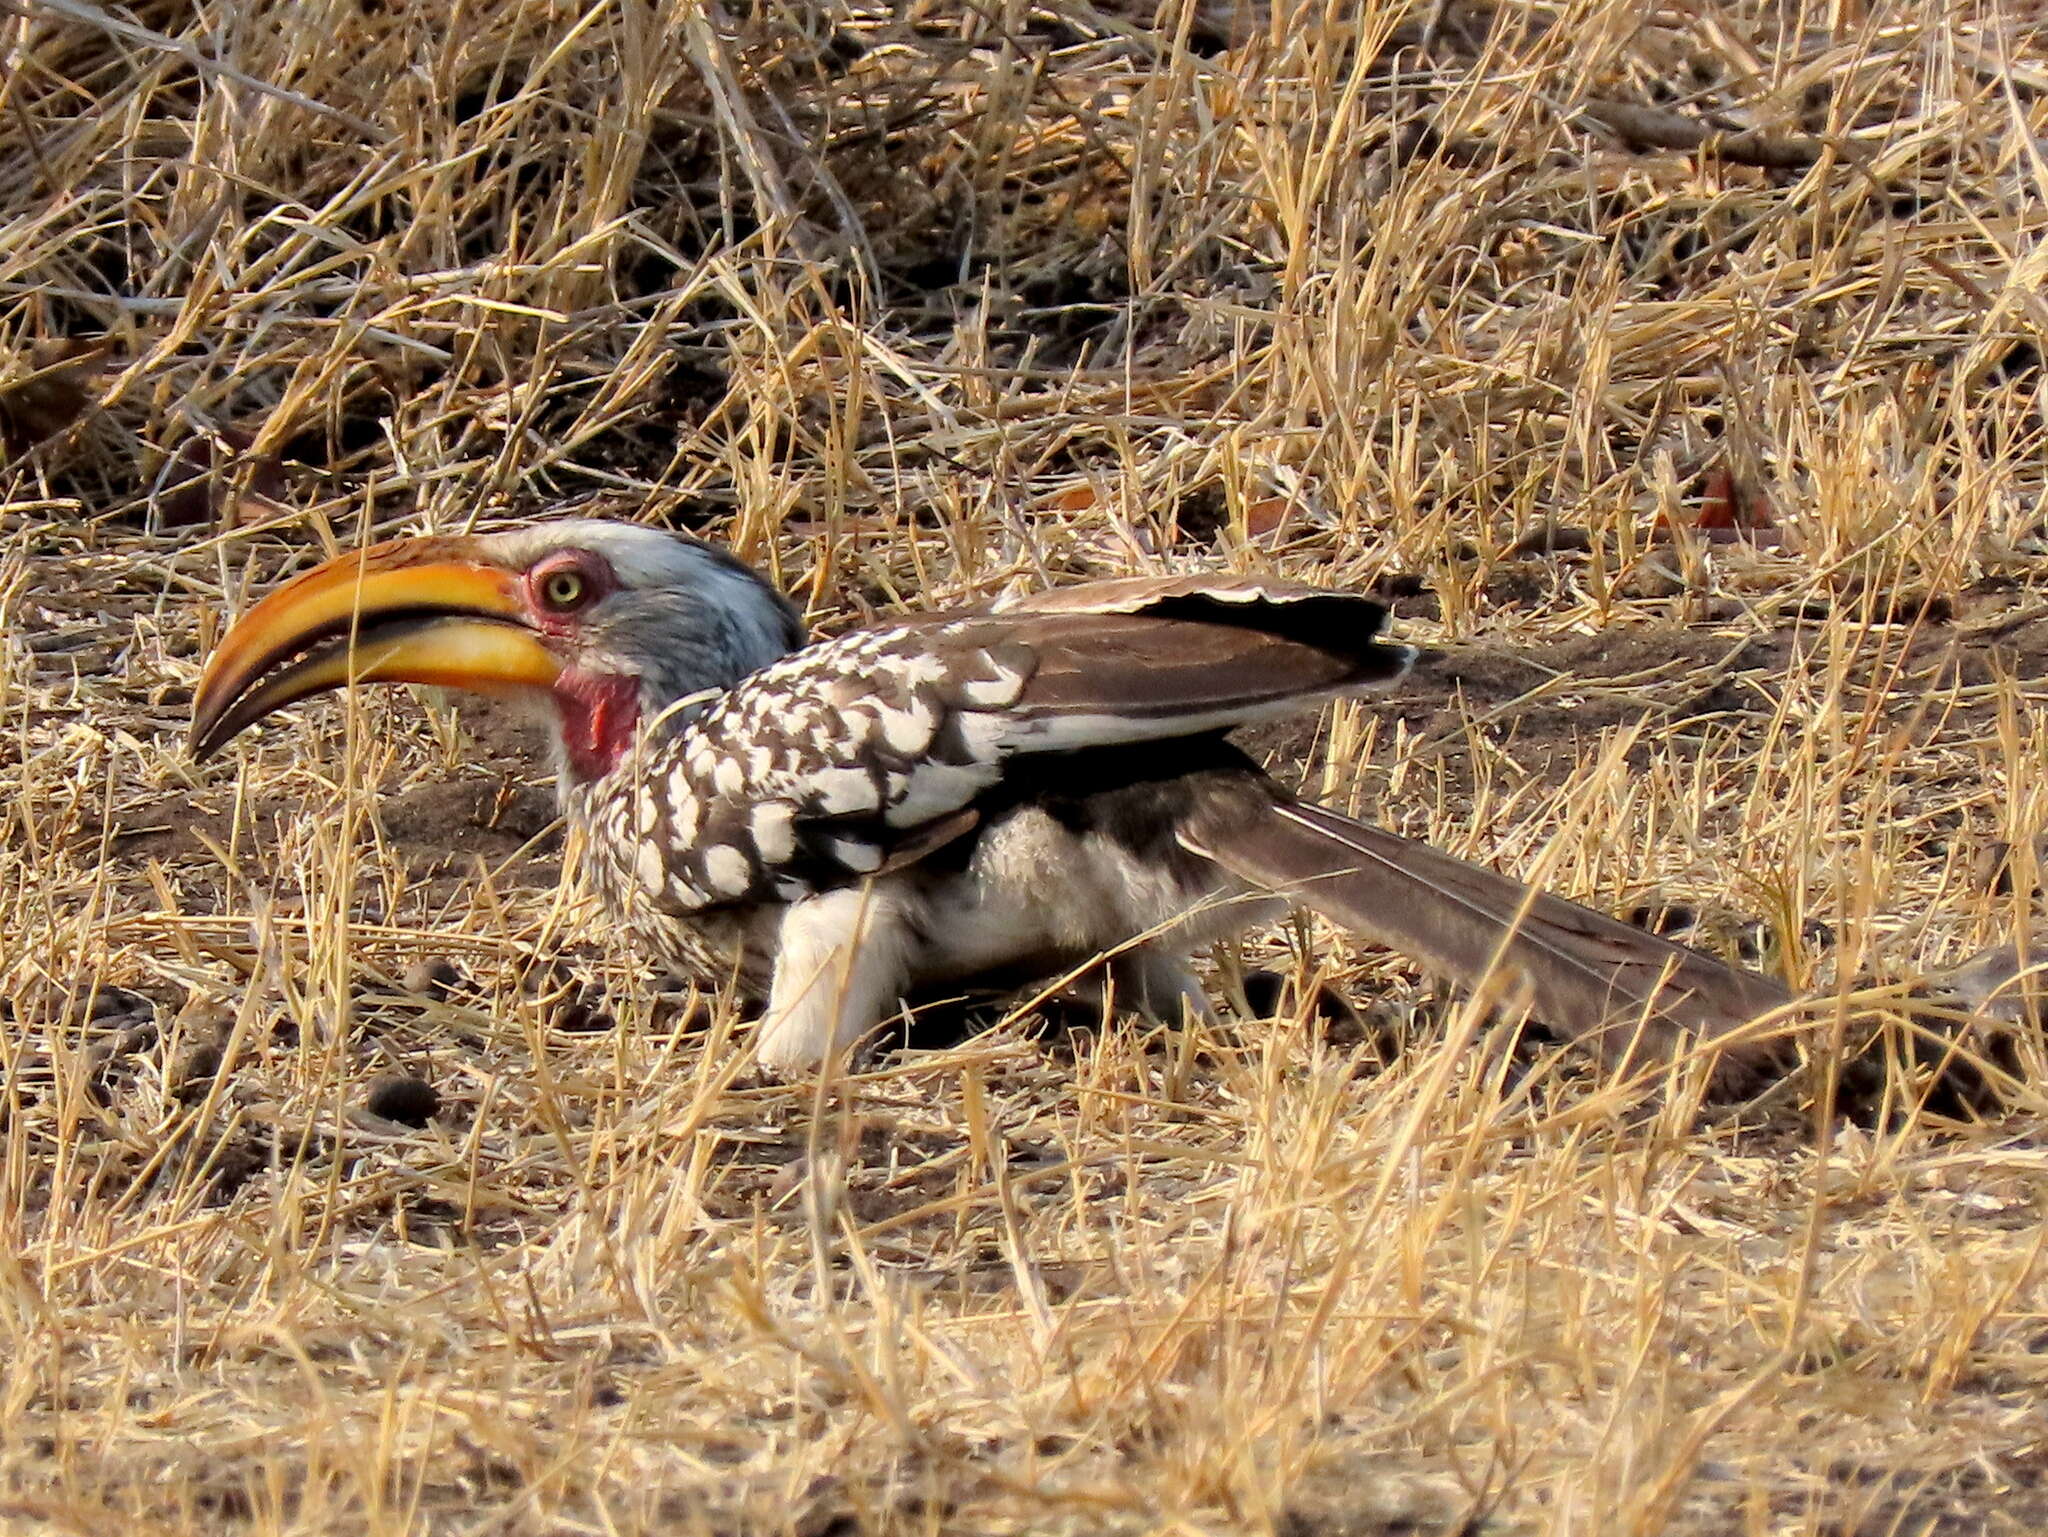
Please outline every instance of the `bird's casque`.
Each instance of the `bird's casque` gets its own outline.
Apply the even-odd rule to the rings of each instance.
[[[195,696],[194,751],[200,758],[285,704],[352,683],[421,682],[510,695],[544,710],[554,729],[562,804],[581,837],[581,872],[628,931],[663,961],[737,974],[767,998],[757,1051],[771,1067],[808,1068],[844,1048],[922,988],[974,979],[1025,981],[1103,958],[1122,995],[1160,1015],[1206,1008],[1186,951],[1302,901],[1469,984],[1500,973],[1539,1014],[1616,1058],[1633,1048],[1669,1054],[1689,1035],[1718,1036],[1786,1001],[1777,985],[1488,871],[1294,799],[1222,739],[1233,726],[1394,682],[1414,653],[1382,638],[1386,610],[1368,597],[1220,574],[1093,582],[975,610],[906,618],[809,644],[789,603],[761,576],[710,544],[638,525],[575,519],[484,536],[401,540],[330,561],[284,585],[244,616],[212,655]]]

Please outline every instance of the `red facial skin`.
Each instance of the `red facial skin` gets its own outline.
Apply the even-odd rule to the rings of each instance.
[[[566,666],[551,689],[570,772],[583,781],[599,779],[614,769],[632,743],[640,711],[639,688],[636,679]],[[592,551],[563,551],[535,564],[521,579],[528,610],[543,635],[572,641],[579,633],[582,613],[620,586],[608,562]],[[582,581],[574,602],[565,604],[549,598],[550,580],[568,572]]]
[[[570,771],[583,782],[602,778],[613,770],[632,744],[640,711],[638,682],[634,679],[571,668],[563,671],[551,689]]]

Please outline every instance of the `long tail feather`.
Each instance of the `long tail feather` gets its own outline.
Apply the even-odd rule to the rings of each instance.
[[[1421,844],[1305,803],[1282,801],[1255,815],[1196,815],[1183,830],[1180,841],[1246,881],[1293,897],[1370,941],[1396,950],[1463,985],[1477,987],[1493,978],[1547,1025],[1584,1041],[1610,1062],[1630,1053],[1669,1057],[1689,1035],[1710,1041],[1792,1001],[1782,985]],[[1760,1056],[1769,1049],[1745,1045],[1736,1056]]]

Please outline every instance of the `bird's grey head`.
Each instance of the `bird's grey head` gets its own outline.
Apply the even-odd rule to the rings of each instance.
[[[804,626],[789,602],[756,571],[722,550],[687,535],[633,524],[579,518],[484,535],[478,543],[491,559],[522,575],[532,621],[568,665],[600,676],[636,679],[643,709],[650,718],[677,700],[702,690],[728,687],[804,643]]]
[[[706,690],[725,689],[803,643],[803,625],[791,605],[764,578],[728,554],[689,536],[629,523],[566,520],[481,535],[400,540],[330,560],[274,592],[236,624],[211,657],[195,699],[194,752],[203,757],[254,721],[299,698],[352,683],[414,682],[466,688],[533,703],[554,717],[565,775],[583,780],[608,774],[645,724],[677,719],[670,705]]]

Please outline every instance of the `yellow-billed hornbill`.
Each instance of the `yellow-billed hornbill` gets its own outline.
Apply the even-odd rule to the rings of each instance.
[[[201,758],[280,706],[351,683],[411,681],[533,700],[554,726],[562,804],[582,836],[582,872],[626,931],[665,963],[732,968],[766,996],[758,1057],[783,1070],[817,1065],[930,985],[1053,975],[1103,955],[1122,994],[1156,1015],[1205,1006],[1186,953],[1300,902],[1469,986],[1498,973],[1508,998],[1614,1059],[1673,1053],[1687,1036],[1713,1038],[1788,1001],[1777,984],[1425,846],[1297,800],[1224,739],[1233,726],[1394,682],[1416,653],[1382,639],[1386,609],[1362,596],[1228,574],[1101,581],[970,610],[900,619],[810,644],[792,606],[755,571],[700,540],[638,525],[577,520],[481,536],[403,539],[329,561],[267,596],[225,635],[195,697],[194,751]]]

